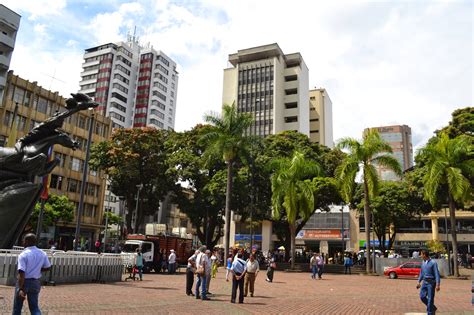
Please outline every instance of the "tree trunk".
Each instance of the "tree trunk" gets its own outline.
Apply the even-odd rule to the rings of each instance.
[[[291,250],[291,269],[294,270],[295,262],[295,244],[296,232],[296,228],[295,224],[290,224]]]
[[[227,164],[227,183],[226,194],[225,217],[225,224],[224,251],[224,257],[228,257],[229,253],[230,239],[230,214],[232,186],[232,161],[228,161]]]
[[[370,246],[370,217],[369,198],[369,194],[367,182],[365,178],[364,179],[364,219],[365,225],[366,247],[366,271],[368,275],[371,271],[371,267]]]
[[[457,261],[457,257],[458,252],[457,247],[457,240],[456,225],[455,208],[455,204],[453,199],[451,193],[448,192],[448,197],[450,213],[451,234],[452,238],[452,249],[453,253],[452,258],[454,263],[453,264],[454,267],[453,272],[455,277],[459,277],[459,269]]]

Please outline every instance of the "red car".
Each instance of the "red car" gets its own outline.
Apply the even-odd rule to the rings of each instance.
[[[395,279],[399,277],[405,277],[416,278],[419,276],[421,269],[422,262],[408,262],[396,267],[389,267],[384,271],[384,275],[390,277],[390,279]]]

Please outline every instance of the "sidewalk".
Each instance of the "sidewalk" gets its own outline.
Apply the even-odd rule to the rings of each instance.
[[[110,284],[84,284],[51,286],[43,287],[40,298],[43,314],[190,314],[266,314],[392,314],[423,313],[424,308],[418,297],[415,280],[407,279],[390,280],[383,277],[355,275],[339,275],[329,274],[323,275],[324,280],[312,280],[309,273],[293,273],[275,272],[274,283],[266,283],[265,273],[261,272],[257,278],[255,296],[245,298],[244,304],[230,304],[231,282],[225,282],[225,270],[220,268],[216,279],[211,280],[210,291],[214,294],[211,301],[201,301],[185,295],[185,274],[165,275],[150,274],[144,275],[144,281],[130,281]],[[471,280],[453,280],[449,279],[442,281],[441,290],[436,297],[436,304],[439,310],[437,314],[474,314],[474,308],[471,303]],[[11,314],[13,287],[0,286],[0,314]]]

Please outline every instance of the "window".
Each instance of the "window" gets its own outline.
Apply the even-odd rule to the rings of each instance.
[[[166,96],[161,93],[157,91],[153,91],[153,95],[156,96],[164,101],[166,101]]]
[[[315,100],[315,96],[311,96],[310,99],[311,100]]]
[[[114,118],[123,122],[125,122],[125,117],[119,114],[114,112],[110,112],[109,116],[112,118]]]
[[[18,115],[16,119],[16,126],[18,131],[24,131],[26,126],[26,117],[25,117]]]
[[[73,179],[69,179],[68,181],[67,190],[69,192],[71,192],[76,193],[74,192],[79,192],[79,181]]]
[[[315,119],[310,119],[310,123],[311,122],[319,121],[319,118],[313,118]]]
[[[135,111],[136,114],[146,114],[147,112],[147,107],[140,107],[142,108],[137,108]]]
[[[122,62],[128,66],[131,67],[131,62],[122,56],[118,55],[117,56],[117,60],[121,61]]]
[[[84,165],[84,161],[80,159],[73,157],[70,160],[69,167],[71,170],[76,171],[82,171]]]
[[[150,118],[150,124],[153,124],[159,127],[160,128],[164,128],[164,124],[161,122],[157,120],[152,118],[151,120]]]
[[[116,108],[121,111],[125,113],[126,113],[126,107],[119,104],[115,102],[111,102],[111,106],[112,108]]]
[[[60,161],[58,166],[60,167],[64,167],[65,165],[67,155],[66,157],[66,155],[61,153],[55,152],[54,155],[54,157]]]
[[[47,113],[48,101],[45,99],[41,97],[39,97],[36,108],[37,111],[45,114]]]
[[[115,69],[120,71],[126,74],[126,75],[130,75],[131,71],[130,73],[130,70],[126,69],[126,68],[119,64],[118,63],[115,67]]]
[[[319,130],[310,130],[310,133],[319,133]]]
[[[146,122],[146,118],[144,117],[137,117],[135,118],[134,119],[134,124],[145,124]]]
[[[161,90],[166,93],[167,91],[167,87],[162,84],[158,82],[156,82],[152,85],[155,87],[157,87]]]
[[[316,110],[313,106],[312,108],[311,106],[310,111],[315,111]]]
[[[165,108],[165,105],[160,102],[156,100],[152,100],[152,103],[150,103],[154,106],[156,106],[162,109],[163,110],[165,110],[166,106]]]
[[[290,117],[285,117],[285,123],[289,123],[296,122],[298,121],[298,117],[296,116],[288,116]]]
[[[85,129],[86,125],[86,118],[83,116],[79,116],[78,119],[77,123],[77,127],[84,129]]]
[[[290,76],[285,76],[285,81],[287,82],[292,81],[296,81],[297,79],[297,75],[288,75]]]
[[[123,76],[119,74],[115,74],[114,77],[114,79],[117,79],[127,84],[129,84],[129,80],[124,77]]]
[[[297,108],[297,102],[292,102],[288,103],[285,103],[285,107],[286,109]]]
[[[158,55],[157,58],[157,60],[159,60],[167,66],[169,67],[169,63],[170,64],[168,60],[162,56],[160,55]]]
[[[285,95],[292,95],[297,94],[297,89],[286,89],[285,91]]]
[[[167,84],[168,83],[168,79],[166,77],[159,73],[155,73],[154,77],[157,78]]]
[[[163,66],[161,64],[157,64],[156,67],[156,68],[167,75],[169,75],[169,71]]]
[[[164,113],[161,112],[155,109],[152,109],[151,112],[151,114],[153,114],[157,116],[162,119],[164,119],[165,116]]]
[[[15,87],[15,89],[13,97],[13,102],[16,103],[22,104],[23,102],[24,97],[25,93],[25,90],[21,88],[17,87]]]
[[[9,111],[6,111],[5,114],[3,122],[4,124],[5,125],[9,127],[11,126],[12,119],[13,117],[13,113]]]
[[[128,94],[128,89],[117,83],[114,83],[113,86],[113,88],[115,88],[125,93],[126,94]]]
[[[113,92],[111,96],[118,99],[119,100],[120,100],[125,103],[127,103],[127,98],[115,92]]]
[[[62,189],[62,185],[63,179],[62,177],[55,174],[52,174],[51,176],[50,183],[50,187],[55,189],[60,190]]]

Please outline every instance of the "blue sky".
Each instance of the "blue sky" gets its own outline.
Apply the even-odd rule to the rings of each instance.
[[[77,90],[81,71],[82,55],[85,48],[126,39],[126,35],[137,26],[137,34],[143,44],[149,43],[177,61],[180,78],[178,92],[176,130],[188,129],[202,121],[203,114],[211,110],[218,111],[221,105],[223,69],[227,67],[228,55],[240,49],[277,42],[285,53],[300,52],[310,70],[310,87],[326,87],[333,103],[334,129],[335,139],[347,136],[359,138],[364,128],[392,124],[406,124],[412,127],[414,145],[419,146],[429,138],[434,130],[448,123],[452,110],[473,105],[473,4],[469,1],[270,1],[224,1],[214,0],[192,1],[127,1],[5,0],[3,4],[23,15],[11,66],[12,70],[23,77],[66,95]]]

